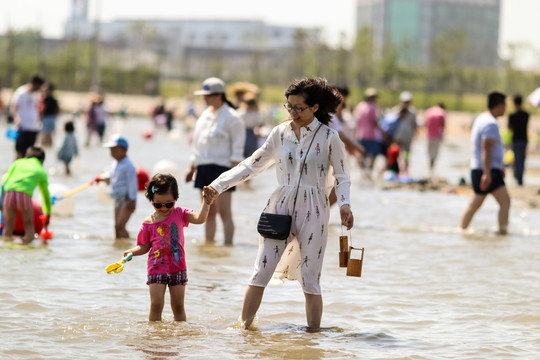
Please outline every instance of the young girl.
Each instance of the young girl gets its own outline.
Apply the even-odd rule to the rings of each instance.
[[[65,136],[62,145],[58,152],[58,159],[63,162],[64,162],[65,166],[66,175],[71,175],[70,165],[72,158],[78,156],[78,147],[77,140],[74,133],[74,125],[73,121],[69,121],[64,124]]]
[[[170,295],[171,306],[175,321],[186,321],[184,302],[185,286],[188,281],[184,248],[184,240],[183,227],[187,227],[189,223],[200,224],[206,222],[211,202],[204,199],[198,212],[180,207],[175,207],[175,203],[179,196],[176,179],[170,174],[156,174],[152,178],[147,187],[145,195],[156,211],[144,220],[137,237],[137,246],[124,252],[124,257],[131,253],[136,256],[145,254],[150,251],[148,261],[148,270],[147,283],[149,287],[151,302],[149,321],[161,321],[165,292],[168,284]]]

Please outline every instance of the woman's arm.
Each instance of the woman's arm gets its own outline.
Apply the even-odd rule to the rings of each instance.
[[[271,132],[263,146],[256,150],[253,154],[231,169],[221,174],[217,179],[212,182],[209,186],[219,193],[221,193],[229,188],[247,180],[255,176],[263,171],[275,162],[274,153],[276,147],[275,143],[279,141],[279,136],[278,125]]]

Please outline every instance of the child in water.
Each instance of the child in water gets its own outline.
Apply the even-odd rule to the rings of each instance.
[[[211,201],[204,199],[198,212],[180,207],[175,207],[175,203],[179,197],[177,181],[171,174],[155,174],[147,186],[145,196],[153,205],[155,212],[144,220],[139,231],[137,239],[137,246],[124,252],[124,257],[131,253],[135,256],[142,255],[149,252],[148,263],[147,283],[149,287],[151,302],[149,321],[161,321],[164,304],[164,297],[167,285],[169,286],[171,306],[175,321],[186,321],[184,302],[185,286],[188,280],[184,248],[184,238],[183,227],[187,227],[189,223],[201,224],[206,221],[211,203]]]
[[[66,175],[71,175],[70,164],[73,158],[78,156],[78,147],[77,140],[74,134],[74,125],[73,121],[69,121],[64,124],[65,136],[62,145],[58,152],[58,159],[64,163],[65,167]]]
[[[50,218],[52,203],[50,193],[48,187],[48,176],[43,167],[45,159],[45,153],[42,148],[32,146],[27,149],[25,158],[19,159],[12,163],[7,172],[2,179],[2,186],[4,194],[3,202],[0,210],[4,212],[5,219],[4,240],[8,241],[13,240],[13,233],[16,221],[16,215],[18,210],[21,214],[25,232],[22,238],[23,244],[30,244],[34,239],[35,230],[34,227],[34,210],[32,200],[32,196],[35,188],[39,186],[42,198],[42,206],[45,217],[44,225],[48,227]]]

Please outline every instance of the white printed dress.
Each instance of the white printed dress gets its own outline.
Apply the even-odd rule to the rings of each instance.
[[[300,140],[297,139],[291,127],[291,121],[284,122],[273,129],[263,146],[235,167],[219,176],[210,186],[220,193],[260,173],[275,163],[278,186],[269,199],[265,211],[278,214],[292,214],[291,234],[287,240],[277,240],[260,237],[258,254],[249,284],[254,286],[265,287],[271,279],[273,274],[275,278],[292,280],[299,279],[305,293],[321,295],[319,283],[327,239],[330,208],[328,196],[334,184],[339,206],[350,203],[350,179],[345,162],[346,154],[344,146],[336,131],[314,119],[310,124],[300,129]],[[311,141],[319,125],[322,125],[315,137],[307,158],[301,179],[295,209],[293,215],[294,199],[300,173],[300,168]]]

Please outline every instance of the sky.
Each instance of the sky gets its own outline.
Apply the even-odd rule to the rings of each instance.
[[[271,24],[307,27],[320,27],[328,40],[336,44],[342,33],[346,34],[346,39],[350,42],[354,36],[355,26],[355,0],[198,0],[192,1],[178,0],[89,0],[89,18],[94,19],[98,13],[102,21],[109,21],[117,19],[173,19],[181,18],[209,19],[258,19]],[[505,56],[508,43],[522,43],[530,45],[518,53],[520,60],[519,66],[527,68],[540,68],[540,0],[502,0],[501,13],[500,42],[501,55]],[[70,16],[71,0],[0,0],[0,33],[4,33],[8,28],[19,29],[30,28],[41,29],[46,37],[62,38],[64,21]]]

